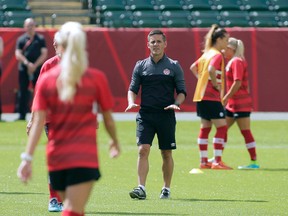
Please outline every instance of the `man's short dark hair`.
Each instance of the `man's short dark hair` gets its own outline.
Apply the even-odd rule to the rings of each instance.
[[[160,30],[154,30],[150,31],[150,33],[148,35],[148,41],[149,41],[151,36],[156,35],[162,35],[163,41],[166,41],[166,35]]]

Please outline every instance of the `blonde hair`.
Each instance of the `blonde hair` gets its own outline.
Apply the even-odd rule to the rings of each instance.
[[[238,39],[231,37],[228,40],[228,47],[232,48],[233,49],[235,53],[234,52],[234,57],[238,57],[244,60],[245,59],[244,54],[244,45],[242,41]]]
[[[227,32],[224,28],[220,28],[217,24],[213,24],[210,29],[208,33],[206,34],[205,39],[205,43],[204,52],[206,52],[212,48],[216,43],[218,38],[224,38],[226,36]]]
[[[65,102],[72,101],[74,96],[76,93],[77,84],[80,82],[81,78],[85,71],[87,67],[88,63],[86,49],[86,35],[83,29],[81,24],[76,22],[67,22],[60,28],[59,33],[55,38],[55,42],[59,45],[63,47],[64,51],[62,56],[60,65],[61,69],[61,72],[57,80],[57,88],[60,100]]]

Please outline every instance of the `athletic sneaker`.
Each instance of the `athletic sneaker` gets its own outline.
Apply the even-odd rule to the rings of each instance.
[[[200,163],[200,167],[199,165],[200,169],[211,169],[212,163],[210,162],[206,162],[208,163]]]
[[[259,169],[260,167],[258,164],[254,163],[251,164],[246,166],[238,166],[238,169],[246,170],[250,170]]]
[[[142,200],[146,199],[146,192],[140,187],[135,187],[129,194],[132,199],[137,199]]]
[[[161,190],[160,199],[169,199],[170,197],[170,191],[165,188],[164,188]]]
[[[63,210],[63,203],[58,203],[59,209],[61,213]]]
[[[222,161],[218,163],[216,162],[212,163],[211,169],[222,170],[230,170],[234,169],[228,166],[224,163]]]
[[[52,198],[49,202],[48,209],[49,212],[61,212],[62,210],[62,208],[60,208],[58,202],[56,198]]]
[[[213,158],[208,159],[208,162],[212,163],[215,162],[215,157],[211,157]]]

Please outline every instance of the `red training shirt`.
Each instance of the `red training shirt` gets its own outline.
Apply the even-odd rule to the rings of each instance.
[[[51,58],[45,61],[41,68],[40,73],[38,79],[39,80],[42,76],[44,74],[52,68],[60,63],[61,60],[59,56],[57,55],[56,55]],[[48,112],[46,116],[46,120],[45,124],[50,123],[50,116]]]
[[[241,85],[239,89],[228,101],[228,102],[225,108],[231,112],[251,112],[252,110],[252,100],[249,91],[248,74],[246,61],[238,57],[236,57],[230,60],[232,61],[228,63],[226,69],[226,83],[227,91],[230,89],[234,81],[239,80],[241,81]]]
[[[94,168],[98,168],[98,154],[96,144],[96,130],[97,120],[95,115],[92,111],[93,103],[97,102],[100,106],[103,112],[112,109],[113,105],[113,98],[105,75],[100,70],[88,68],[82,77],[76,93],[72,102],[63,102],[59,100],[56,85],[56,81],[60,73],[61,69],[59,65],[54,67],[39,80],[37,86],[37,95],[35,96],[32,108],[33,111],[45,110],[50,112],[51,121],[49,127],[49,138],[46,150],[48,169],[50,171],[54,171],[79,167]]]

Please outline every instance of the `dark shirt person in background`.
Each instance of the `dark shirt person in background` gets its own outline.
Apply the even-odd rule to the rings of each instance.
[[[15,56],[19,63],[18,70],[19,68],[19,105],[18,109],[20,115],[19,120],[26,120],[26,114],[28,111],[29,95],[28,88],[31,81],[34,88],[39,75],[42,64],[46,60],[48,51],[47,52],[46,43],[44,37],[35,31],[36,26],[35,21],[31,18],[27,18],[24,22],[25,33],[18,38],[16,45]]]

